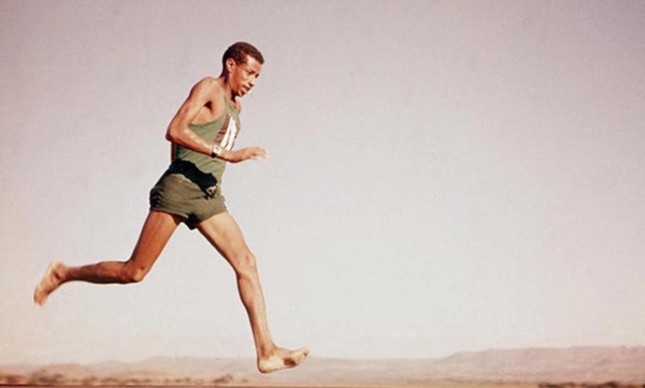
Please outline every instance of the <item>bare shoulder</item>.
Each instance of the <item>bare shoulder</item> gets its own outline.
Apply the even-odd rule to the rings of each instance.
[[[198,124],[209,122],[214,120],[221,115],[225,108],[225,93],[222,87],[219,79],[211,77],[204,77],[194,85],[186,102],[187,108],[191,109],[190,119],[189,123]]]
[[[224,91],[220,83],[217,78],[209,77],[204,77],[195,84],[191,90],[189,100],[192,100],[196,104],[200,106],[207,106],[212,112],[211,113],[219,114],[219,109],[223,109],[224,103]]]
[[[221,87],[216,78],[208,76],[198,81],[193,87],[193,91],[197,93],[207,93],[212,95],[215,94],[220,94],[223,92]]]

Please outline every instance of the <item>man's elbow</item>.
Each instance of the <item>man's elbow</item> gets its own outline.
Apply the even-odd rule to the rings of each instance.
[[[165,139],[173,143],[175,143],[178,137],[177,131],[174,128],[170,127],[169,127],[166,132]]]

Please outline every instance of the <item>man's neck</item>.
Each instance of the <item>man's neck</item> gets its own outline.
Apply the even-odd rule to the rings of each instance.
[[[235,101],[235,97],[236,97],[233,93],[231,88],[225,75],[223,75],[219,77],[219,82],[222,89],[225,94],[226,97],[231,101]]]

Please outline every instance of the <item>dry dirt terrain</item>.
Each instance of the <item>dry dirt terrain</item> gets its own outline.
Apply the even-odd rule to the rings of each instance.
[[[586,348],[493,350],[479,352],[464,352],[440,359],[402,360],[349,360],[312,358],[296,369],[262,375],[257,372],[252,359],[211,359],[184,357],[158,357],[135,363],[107,362],[90,365],[65,364],[53,365],[0,365],[0,384],[30,386],[41,385],[96,386],[207,386],[276,387],[422,387],[445,388],[609,388],[645,387],[645,347],[590,347]]]

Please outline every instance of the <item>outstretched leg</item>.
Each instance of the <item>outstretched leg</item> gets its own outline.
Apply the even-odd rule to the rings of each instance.
[[[144,224],[138,241],[129,260],[124,262],[120,261],[106,261],[79,267],[69,267],[57,262],[50,264],[44,276],[34,292],[34,302],[40,305],[45,303],[49,295],[61,285],[70,281],[82,281],[101,284],[116,283],[124,284],[141,281],[151,268],[180,222],[179,218],[167,213],[151,211]]]
[[[309,352],[306,348],[292,351],[277,347],[271,337],[268,326],[265,304],[257,270],[255,258],[247,246],[238,225],[229,213],[221,213],[199,224],[198,229],[231,265],[236,274],[239,294],[250,321],[257,354],[257,365],[260,372],[267,373],[282,369],[295,367],[305,360]]]

